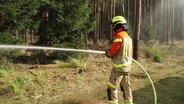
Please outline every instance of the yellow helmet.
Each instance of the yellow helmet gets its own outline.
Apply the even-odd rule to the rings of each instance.
[[[126,24],[127,23],[126,19],[122,16],[116,16],[111,20],[111,24]]]

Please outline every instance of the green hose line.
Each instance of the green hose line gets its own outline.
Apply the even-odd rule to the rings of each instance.
[[[150,81],[151,84],[153,89],[154,97],[154,104],[157,104],[157,97],[156,90],[154,86],[153,82],[148,73],[142,65],[137,61],[133,59],[133,63],[134,62],[140,66],[147,76]]]

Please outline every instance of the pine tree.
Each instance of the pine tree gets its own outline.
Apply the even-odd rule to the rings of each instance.
[[[86,21],[88,17],[90,12],[89,13],[88,3],[86,0],[70,1],[58,1],[52,2],[48,0],[44,0],[40,2],[41,5],[39,9],[40,12],[39,13],[42,19],[38,31],[39,36],[40,34],[40,42],[41,44],[50,45],[55,45],[64,47],[83,48],[84,48],[85,44],[85,40],[84,36],[85,32],[92,30],[92,25],[88,24]]]

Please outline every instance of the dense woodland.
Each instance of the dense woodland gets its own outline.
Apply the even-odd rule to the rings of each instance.
[[[184,13],[183,8],[184,4],[184,0],[25,0],[0,0],[0,43],[7,44],[32,44],[41,45],[62,47],[79,48],[85,48],[92,41],[94,46],[98,46],[101,40],[107,40],[112,38],[112,34],[113,32],[109,23],[113,16],[120,15],[124,16],[127,20],[129,25],[129,33],[134,40],[134,52],[138,51],[139,40],[141,39],[146,44],[151,40],[161,43],[168,44],[184,39]]]
[[[152,87],[148,80],[152,78],[157,92],[158,104],[184,104],[184,58],[184,5],[184,0],[0,0],[0,45],[4,44],[29,45],[53,47],[104,50],[109,46],[108,42],[112,37],[113,32],[112,27],[109,23],[114,16],[121,15],[125,17],[129,26],[128,32],[133,39],[134,59],[137,59],[146,68],[142,71],[138,64],[132,64],[131,78],[131,82],[133,94],[133,100],[134,104],[153,104],[155,99],[153,95]],[[93,54],[86,54],[78,52],[55,51],[45,50],[16,49],[0,48],[0,103],[3,104],[107,104],[107,99],[106,90],[111,68],[110,60],[103,55]],[[146,77],[146,69],[150,76]],[[120,104],[123,99],[119,96]],[[118,95],[123,94],[119,92]]]

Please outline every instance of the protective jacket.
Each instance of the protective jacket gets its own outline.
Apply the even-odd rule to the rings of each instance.
[[[107,52],[107,54],[111,57],[113,68],[120,68],[131,65],[132,59],[132,40],[126,31],[122,28],[119,29],[113,34],[114,40],[111,46]]]

